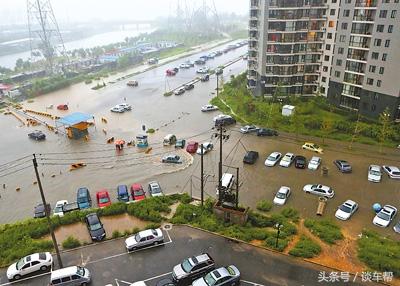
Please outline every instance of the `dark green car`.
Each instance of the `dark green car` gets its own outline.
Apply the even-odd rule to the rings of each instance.
[[[178,140],[177,140],[175,144],[175,148],[182,148],[182,149],[184,148],[186,143],[185,139],[180,139]]]

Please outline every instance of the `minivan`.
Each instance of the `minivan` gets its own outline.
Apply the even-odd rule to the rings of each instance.
[[[224,173],[221,178],[221,188],[224,192],[225,191],[229,190],[232,186],[235,180],[235,176],[229,173]],[[216,192],[217,197],[219,194],[218,186],[217,185]]]
[[[52,271],[50,279],[50,283],[49,286],[69,286],[88,285],[91,280],[91,276],[89,270],[83,267],[79,266],[72,266]]]
[[[83,188],[79,188],[77,192],[77,202],[80,209],[84,209],[91,208],[92,204],[91,196],[90,195],[89,190],[85,187],[81,187]]]
[[[227,125],[236,124],[236,120],[232,117],[227,115],[215,119],[215,126],[223,126]]]

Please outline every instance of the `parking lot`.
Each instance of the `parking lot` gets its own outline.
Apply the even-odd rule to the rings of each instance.
[[[245,244],[234,242],[218,236],[184,226],[174,226],[168,232],[164,231],[165,236],[168,237],[164,245],[143,249],[130,253],[126,252],[123,239],[119,239],[100,243],[79,249],[62,253],[64,266],[83,265],[91,271],[93,279],[92,285],[128,285],[133,282],[145,280],[147,285],[153,285],[161,279],[170,276],[173,266],[180,263],[183,259],[204,252],[209,253],[214,259],[217,267],[235,264],[241,272],[242,285],[321,285],[318,281],[318,274],[322,271],[332,271],[309,263],[300,261],[284,255],[278,254]],[[2,286],[9,285],[47,285],[49,280],[49,274],[43,274],[38,277],[28,278],[22,281],[8,283],[5,277],[5,269],[1,269],[0,274]]]

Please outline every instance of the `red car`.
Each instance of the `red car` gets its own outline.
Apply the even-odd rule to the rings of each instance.
[[[131,185],[131,195],[133,200],[135,201],[139,201],[145,199],[146,197],[145,193],[141,185],[136,183]]]
[[[57,109],[60,110],[68,110],[68,105],[66,104],[61,104],[57,106]]]
[[[186,149],[187,152],[192,154],[196,153],[197,150],[199,145],[198,142],[192,141],[190,141],[187,146]]]
[[[100,208],[105,207],[111,205],[111,202],[110,197],[108,191],[104,189],[96,193],[97,203]]]
[[[176,74],[177,73],[173,70],[171,69],[167,69],[169,70],[166,70],[166,75],[169,76],[175,76]]]

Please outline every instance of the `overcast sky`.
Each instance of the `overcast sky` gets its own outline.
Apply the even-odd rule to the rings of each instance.
[[[208,6],[212,7],[213,0],[117,0],[51,0],[54,12],[59,23],[66,22],[70,24],[76,22],[86,22],[92,20],[101,20],[105,21],[123,19],[151,19],[162,16],[168,17],[170,15],[175,13],[178,2],[183,9],[186,6],[199,7],[205,2],[208,3]],[[0,24],[23,24],[27,22],[26,9],[26,0],[0,0]],[[214,0],[218,13],[231,13],[246,14],[248,11],[248,0]],[[32,2],[37,0],[28,0]]]

